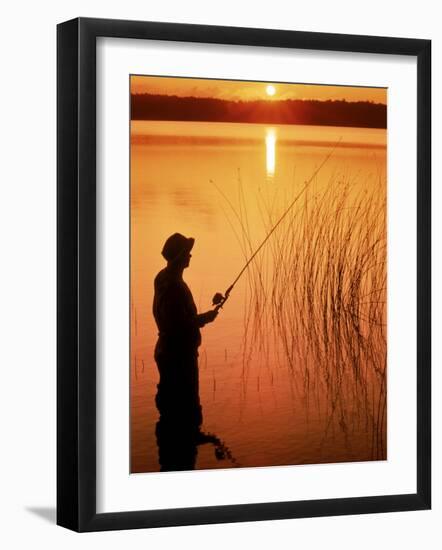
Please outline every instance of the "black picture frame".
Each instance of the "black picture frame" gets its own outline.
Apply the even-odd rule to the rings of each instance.
[[[363,36],[166,23],[79,18],[62,23],[57,27],[57,194],[57,333],[57,523],[76,532],[296,518],[430,509],[431,504],[431,331],[430,299],[431,295],[431,206],[431,41],[417,39]],[[96,37],[108,37],[317,50],[414,56],[417,60],[417,267],[417,450],[416,493],[366,497],[216,506],[108,513],[96,513],[96,270]]]

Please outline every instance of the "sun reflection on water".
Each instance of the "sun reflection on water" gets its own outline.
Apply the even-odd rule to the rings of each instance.
[[[265,139],[266,145],[266,167],[267,177],[273,178],[275,173],[275,166],[276,156],[275,152],[276,140],[276,132],[275,128],[266,128],[266,135]]]

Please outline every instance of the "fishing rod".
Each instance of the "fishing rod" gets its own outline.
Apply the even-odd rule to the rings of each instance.
[[[224,294],[217,292],[212,299],[212,304],[216,306],[214,311],[218,312],[224,305],[228,299],[232,290],[250,264],[267,242],[276,229],[284,219],[299,199],[306,189],[333,154],[342,139],[341,136],[332,149],[325,158],[306,183],[298,195],[293,200],[261,243],[246,263],[232,283],[227,289]]]

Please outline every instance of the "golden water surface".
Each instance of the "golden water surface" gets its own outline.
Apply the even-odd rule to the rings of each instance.
[[[196,239],[191,262],[184,275],[200,311],[210,310],[213,293],[226,291],[253,252],[295,199],[295,203],[236,286],[215,322],[202,329],[203,341],[199,352],[200,394],[204,417],[203,430],[219,436],[232,455],[218,461],[211,445],[198,446],[196,468],[225,468],[386,459],[386,242],[385,219],[386,177],[386,131],[373,129],[245,124],[132,121],[131,134],[131,473],[159,471],[155,429],[158,416],[154,400],[158,375],[153,355],[157,332],[152,313],[153,279],[164,266],[161,250],[166,238],[176,231]],[[311,177],[331,153],[316,175]]]

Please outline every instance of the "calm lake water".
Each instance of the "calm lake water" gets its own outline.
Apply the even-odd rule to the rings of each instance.
[[[285,465],[386,459],[385,323],[385,288],[385,232],[384,211],[386,192],[386,131],[373,129],[242,124],[133,121],[131,135],[131,472],[159,471],[155,426],[159,416],[154,401],[158,376],[153,356],[157,332],[152,314],[153,278],[165,265],[160,252],[167,237],[176,231],[195,238],[190,267],[183,273],[200,311],[210,310],[213,294],[226,290],[256,248],[293,199],[300,194],[299,202],[236,286],[216,321],[202,329],[203,341],[199,351],[200,394],[204,417],[203,430],[217,435],[229,449],[232,456],[217,460],[212,444],[198,446],[197,469]],[[313,279],[324,281],[316,297],[308,298]],[[357,261],[363,267],[350,280],[345,278]],[[311,182],[311,177],[331,151],[331,155]],[[331,223],[339,218],[339,225],[331,232]],[[368,242],[376,228],[380,237]],[[346,201],[333,200],[335,192]],[[346,353],[339,352],[344,338]],[[350,252],[342,254],[344,244]]]

